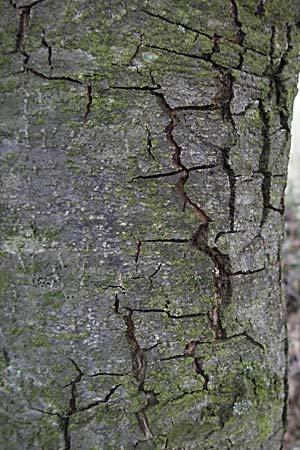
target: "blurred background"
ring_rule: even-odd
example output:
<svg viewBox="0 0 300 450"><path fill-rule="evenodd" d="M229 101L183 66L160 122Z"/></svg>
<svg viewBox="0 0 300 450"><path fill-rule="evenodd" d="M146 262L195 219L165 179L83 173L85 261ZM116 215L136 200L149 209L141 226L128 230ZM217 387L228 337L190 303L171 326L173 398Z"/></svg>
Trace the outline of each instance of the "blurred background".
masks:
<svg viewBox="0 0 300 450"><path fill-rule="evenodd" d="M284 245L284 262L283 279L287 303L288 319L289 347L289 398L288 429L286 434L284 450L300 450L300 94L299 91L294 104L294 112L292 128L292 138L287 187L285 201L285 223L286 233ZM298 91L300 88L300 83L298 83Z"/></svg>

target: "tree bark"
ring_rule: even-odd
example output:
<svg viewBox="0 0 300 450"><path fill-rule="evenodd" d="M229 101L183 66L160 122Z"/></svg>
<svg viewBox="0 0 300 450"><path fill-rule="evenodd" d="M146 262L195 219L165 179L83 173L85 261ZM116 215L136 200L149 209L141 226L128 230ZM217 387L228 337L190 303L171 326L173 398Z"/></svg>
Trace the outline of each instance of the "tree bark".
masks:
<svg viewBox="0 0 300 450"><path fill-rule="evenodd" d="M281 247L283 235L284 196L290 140L291 111L298 77L299 12L297 0L285 3L274 0L155 1L35 0L1 1L1 108L2 242L1 246L2 378L1 447L11 449L77 450L120 449L242 449L281 449L286 417L287 389L285 304L281 287Z"/></svg>

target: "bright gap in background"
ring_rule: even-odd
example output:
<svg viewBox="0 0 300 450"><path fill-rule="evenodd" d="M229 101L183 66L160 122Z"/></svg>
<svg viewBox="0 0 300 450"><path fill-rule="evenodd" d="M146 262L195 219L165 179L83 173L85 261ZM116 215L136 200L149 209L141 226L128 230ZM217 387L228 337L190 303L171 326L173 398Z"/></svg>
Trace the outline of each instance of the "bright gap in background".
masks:
<svg viewBox="0 0 300 450"><path fill-rule="evenodd" d="M287 187L285 195L285 221L286 233L284 245L284 261L283 280L287 304L288 318L289 348L289 399L288 422L288 428L285 438L284 450L300 450L300 92L300 80L298 86L298 93L295 99L294 106L292 128L292 136L290 158L289 162Z"/></svg>

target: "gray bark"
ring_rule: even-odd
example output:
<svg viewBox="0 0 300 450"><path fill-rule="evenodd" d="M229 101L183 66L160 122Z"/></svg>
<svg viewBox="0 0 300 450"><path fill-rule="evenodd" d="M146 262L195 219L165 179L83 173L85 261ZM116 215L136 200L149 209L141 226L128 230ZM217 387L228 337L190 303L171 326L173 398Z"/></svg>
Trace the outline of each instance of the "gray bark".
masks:
<svg viewBox="0 0 300 450"><path fill-rule="evenodd" d="M276 1L224 0L204 1L103 1L13 0L1 2L1 156L2 202L1 285L2 395L0 447L4 449L114 449L262 449L280 449L286 417L286 318L281 286L281 249L283 230L283 206L290 138L291 109L298 77L299 13L296 0L285 5Z"/></svg>

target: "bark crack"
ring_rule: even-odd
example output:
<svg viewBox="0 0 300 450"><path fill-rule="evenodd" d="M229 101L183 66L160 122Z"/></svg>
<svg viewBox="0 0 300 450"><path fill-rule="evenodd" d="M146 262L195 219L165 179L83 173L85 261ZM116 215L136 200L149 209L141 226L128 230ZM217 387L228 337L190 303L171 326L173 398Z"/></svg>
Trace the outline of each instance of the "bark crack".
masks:
<svg viewBox="0 0 300 450"><path fill-rule="evenodd" d="M144 44L144 33L142 33L137 36L139 37L137 45L134 53L131 57L129 63L129 65L138 68L137 62L136 60L140 55L142 52L142 51Z"/></svg>
<svg viewBox="0 0 300 450"><path fill-rule="evenodd" d="M234 23L238 30L236 36L236 43L242 46L243 46L245 35L247 33L243 32L242 27L243 26L239 18L239 14L238 7L236 0L230 0L232 17L234 21Z"/></svg>
<svg viewBox="0 0 300 450"><path fill-rule="evenodd" d="M211 57L216 47L214 46L211 54L203 53L201 55L190 53L185 52L181 52L164 47L153 45L147 44L145 47L158 50L161 51L187 57L189 58L198 59L208 62L211 62Z"/></svg>
<svg viewBox="0 0 300 450"><path fill-rule="evenodd" d="M52 81L64 81L71 82L77 84L83 85L84 83L78 79L73 78L73 77L61 75L51 75L49 76L32 68L33 67L28 67L28 65L24 66L23 70L18 73L22 73L29 72L36 76L45 80Z"/></svg>
<svg viewBox="0 0 300 450"><path fill-rule="evenodd" d="M265 56L268 54L254 48L250 47L244 45L244 38L246 34L242 29L243 26L239 19L239 15L236 0L230 0L231 6L231 12L233 20L235 25L238 29L236 36L233 40L224 36L221 38L226 42L233 42L238 45L244 50L250 50L256 53ZM214 47L216 44L215 42L219 36L214 33L213 34L207 33L198 29L193 28L179 21L172 20L162 15L154 13L148 10L142 9L141 11L145 14L149 16L173 25L179 26L186 30L194 33L198 36L202 36L211 39ZM207 55L203 54L204 60ZM210 57L215 52L213 51ZM189 54L186 55L189 56Z"/></svg>
<svg viewBox="0 0 300 450"><path fill-rule="evenodd" d="M146 413L147 409L152 406L158 404L157 395L153 390L146 390L144 387L146 371L145 349L142 349L135 335L135 325L132 317L135 310L131 308L128 308L128 314L123 316L126 326L126 331L127 339L130 349L133 375L138 384L138 392L142 392L146 398L145 404L135 413L141 430L144 434L145 440L153 439L154 438ZM158 342L153 348L157 346Z"/></svg>
<svg viewBox="0 0 300 450"><path fill-rule="evenodd" d="M236 145L238 141L238 132L231 110L231 103L234 97L233 88L234 79L230 72L230 71L221 67L217 67L220 73L219 90L215 98L215 99L221 110L223 121L228 124L229 128L232 130L233 140L233 145ZM230 147L221 148L223 168L228 177L230 189L229 209L230 231L234 231L235 210L236 182L235 174L230 164Z"/></svg>
<svg viewBox="0 0 300 450"><path fill-rule="evenodd" d="M160 270L162 266L162 263L159 263L159 264L155 270L148 276L149 281L151 286L153 286L153 278L157 275Z"/></svg>
<svg viewBox="0 0 300 450"><path fill-rule="evenodd" d="M84 124L86 125L88 121L88 116L90 112L93 99L92 86L91 82L88 82L87 87L87 100L86 109L84 117Z"/></svg>
<svg viewBox="0 0 300 450"><path fill-rule="evenodd" d="M291 26L286 23L286 48L281 57L278 67L275 66L276 62L274 57L276 29L274 25L272 28L272 34L270 40L270 51L269 55L270 65L266 70L264 75L269 77L269 92L265 100L259 99L259 114L261 119L262 125L263 146L259 161L259 172L263 174L262 186L263 206L260 226L263 227L267 219L269 209L273 210L283 215L284 213L284 197L282 196L280 203L280 208L274 207L270 202L270 195L272 178L272 174L269 168L269 162L271 150L270 113L266 105L266 101L271 101L271 95L274 88L276 95L276 104L282 129L286 130L286 139L290 132L288 120L289 115L287 94L285 86L282 79L282 74L288 61L290 52L293 50L291 34Z"/></svg>
<svg viewBox="0 0 300 450"><path fill-rule="evenodd" d="M157 308L130 308L130 310L134 312L147 313L155 313L166 314L169 318L178 320L182 319L193 318L202 317L206 317L208 313L204 312L194 313L190 313L178 315L170 313L171 312L167 309Z"/></svg>
<svg viewBox="0 0 300 450"><path fill-rule="evenodd" d="M164 95L155 91L151 91L152 95L156 97L158 105L169 115L170 121L165 130L166 137L167 141L172 148L173 146L174 152L172 158L173 163L176 165L179 171L179 176L178 180L175 185L175 191L178 196L182 199L183 211L185 210L187 204L191 206L192 209L198 216L203 222L208 223L209 219L205 213L196 202L192 201L185 191L185 185L189 177L189 171L182 162L181 157L182 148L178 144L173 136L173 132L179 122L177 115L177 108L172 108L168 103Z"/></svg>
<svg viewBox="0 0 300 450"><path fill-rule="evenodd" d="M47 48L48 52L48 64L50 69L50 73L51 73L53 69L52 60L52 48L48 43L46 40L46 33L44 29L42 29L41 34L42 41L42 45L46 48Z"/></svg>
<svg viewBox="0 0 300 450"><path fill-rule="evenodd" d="M262 151L260 155L259 162L259 172L263 174L263 178L261 188L262 188L263 204L262 215L260 225L262 228L267 219L268 214L268 210L270 206L270 197L271 177L271 173L268 169L271 149L270 132L269 115L266 109L262 100L259 100L259 113L262 124L263 146Z"/></svg>
<svg viewBox="0 0 300 450"><path fill-rule="evenodd" d="M185 171L189 173L189 172L199 170L205 170L217 167L219 165L217 164L203 164L205 165L201 165L189 168L179 169L175 171L165 172L153 174L145 175L139 175L131 179L130 182L132 182L139 179L152 179L168 177L172 176L177 175Z"/></svg>
<svg viewBox="0 0 300 450"><path fill-rule="evenodd" d="M222 325L221 316L221 307L227 305L231 302L232 294L232 286L230 277L231 273L231 266L229 256L221 253L217 247L212 248L207 244L208 232L208 224L198 226L200 227L193 236L193 241L192 245L194 246L208 256L211 260L213 264L213 274L215 290L215 304L212 309L207 312L207 316L212 330L216 339L226 339L226 331Z"/></svg>
<svg viewBox="0 0 300 450"><path fill-rule="evenodd" d="M259 0L256 7L255 15L259 17L263 17L265 14L265 6L266 0Z"/></svg>
<svg viewBox="0 0 300 450"><path fill-rule="evenodd" d="M293 50L291 32L292 27L287 23L286 26L286 42L287 46L282 56L278 68L274 73L274 65L273 54L270 55L271 61L271 66L273 73L273 80L275 84L276 94L277 100L276 100L279 110L280 117L280 121L282 128L290 132L290 128L288 122L289 115L288 104L288 94L282 79L283 70L288 62L290 52ZM275 33L275 26L274 31Z"/></svg>
<svg viewBox="0 0 300 450"><path fill-rule="evenodd" d="M262 267L257 269L244 271L239 271L231 273L230 276L243 275L249 275L253 274L266 270L266 268L264 267Z"/></svg>
<svg viewBox="0 0 300 450"><path fill-rule="evenodd" d="M147 135L147 150L149 157L153 159L153 161L157 162L157 161L153 153L153 146L152 141L150 128L146 127Z"/></svg>
<svg viewBox="0 0 300 450"><path fill-rule="evenodd" d="M23 65L26 66L30 58L30 55L26 52L25 48L26 40L26 34L29 26L30 20L31 8L32 7L28 6L27 7L23 7L20 9L19 28L16 37L16 51L20 53L23 57Z"/></svg>
<svg viewBox="0 0 300 450"><path fill-rule="evenodd" d="M32 409L46 415L56 416L60 427L59 428L63 434L64 446L62 450L71 450L71 440L70 421L72 416L78 413L86 411L99 405L107 403L116 390L122 385L118 384L112 387L103 399L97 400L90 403L81 407L78 407L77 402L77 386L81 381L84 376L84 374L77 363L72 358L68 358L76 370L77 374L70 382L62 387L64 388L71 387L70 392L70 396L67 410L65 412L51 411L47 411L40 408L36 407L30 405ZM96 374L91 376L98 376Z"/></svg>
<svg viewBox="0 0 300 450"><path fill-rule="evenodd" d="M204 381L203 388L203 390L208 390L209 377L203 368L203 363L202 358L198 356L196 358L195 353L197 345L197 341L191 341L186 345L185 349L184 354L187 357L193 357L194 359L193 363L194 367L195 370L197 374L201 375Z"/></svg>

